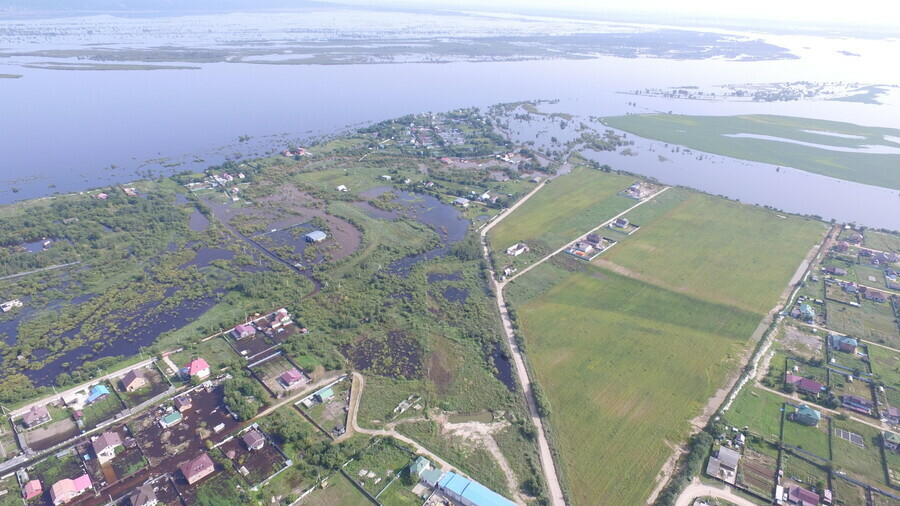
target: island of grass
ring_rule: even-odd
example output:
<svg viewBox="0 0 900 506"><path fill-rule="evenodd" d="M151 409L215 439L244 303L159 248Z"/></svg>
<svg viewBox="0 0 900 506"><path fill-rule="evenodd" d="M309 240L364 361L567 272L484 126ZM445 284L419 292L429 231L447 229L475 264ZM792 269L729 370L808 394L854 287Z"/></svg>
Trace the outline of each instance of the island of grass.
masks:
<svg viewBox="0 0 900 506"><path fill-rule="evenodd" d="M826 228L821 222L793 217L782 219L772 212L673 187L625 216L644 226L600 258L588 263L561 254L516 279L507 289L532 366L551 408L550 424L573 504L591 504L600 496L605 504L638 504L646 501L673 446L684 443L691 429L691 419L700 415L709 399L737 372L762 317L776 304L804 257L824 236ZM592 463L606 462L604 473L596 473Z"/></svg>
<svg viewBox="0 0 900 506"><path fill-rule="evenodd" d="M719 155L789 167L840 179L900 190L900 172L896 168L900 162L900 130L896 129L862 126L848 123L802 118L766 115L721 116L687 116L667 114L646 114L603 118L603 124L647 138Z"/></svg>

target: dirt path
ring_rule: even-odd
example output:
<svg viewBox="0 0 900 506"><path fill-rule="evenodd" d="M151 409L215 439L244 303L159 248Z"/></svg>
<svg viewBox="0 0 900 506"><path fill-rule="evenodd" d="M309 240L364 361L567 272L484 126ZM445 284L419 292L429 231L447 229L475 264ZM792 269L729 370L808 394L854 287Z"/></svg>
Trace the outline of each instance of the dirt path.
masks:
<svg viewBox="0 0 900 506"><path fill-rule="evenodd" d="M702 484L696 477L693 482L687 487L676 502L676 506L690 506L696 498L707 496L708 497L714 497L726 500L739 506L758 506L758 504L752 501L734 493L729 486L724 489Z"/></svg>
<svg viewBox="0 0 900 506"><path fill-rule="evenodd" d="M665 187L653 194L648 196L644 199L594 228L578 236L579 238L596 231L607 226L614 221L636 208L651 200L671 187ZM576 238L555 251L537 261L533 264L525 268L510 278L499 284L501 289L508 283L536 267L550 258L568 248L577 238ZM526 198L531 196L530 193ZM500 219L498 218L494 223Z"/></svg>
<svg viewBox="0 0 900 506"><path fill-rule="evenodd" d="M496 295L497 305L501 318L508 345L511 352L517 378L522 386L532 422L537 429L539 455L542 469L548 488L548 493L551 503L555 506L562 506L566 504L556 467L546 434L543 421L538 412L534 397L532 383L527 371L522 353L517 344L503 294L503 285L497 282L497 275L491 266L490 271L492 286ZM546 180L487 225L480 231L484 258L490 266L489 249L486 240L486 235L489 230L530 198L545 185Z"/></svg>

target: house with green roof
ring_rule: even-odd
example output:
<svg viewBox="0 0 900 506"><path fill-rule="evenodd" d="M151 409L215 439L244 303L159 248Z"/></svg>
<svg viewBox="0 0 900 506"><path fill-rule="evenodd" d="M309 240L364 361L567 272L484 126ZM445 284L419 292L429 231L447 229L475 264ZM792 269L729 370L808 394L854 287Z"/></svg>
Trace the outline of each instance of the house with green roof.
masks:
<svg viewBox="0 0 900 506"><path fill-rule="evenodd" d="M895 433L890 431L885 431L882 436L883 440L883 445L885 449L890 450L896 453L900 450L900 434Z"/></svg>
<svg viewBox="0 0 900 506"><path fill-rule="evenodd" d="M432 466L429 460L423 456L418 456L410 466L410 474L415 476L420 477L424 471L428 470Z"/></svg>
<svg viewBox="0 0 900 506"><path fill-rule="evenodd" d="M334 391L330 388L323 388L314 394L315 398L320 402L326 402L334 397Z"/></svg>
<svg viewBox="0 0 900 506"><path fill-rule="evenodd" d="M857 340L848 336L842 336L834 334L829 334L828 339L828 343L833 350L840 351L847 353L855 354L859 344Z"/></svg>
<svg viewBox="0 0 900 506"><path fill-rule="evenodd" d="M803 319L810 322L814 320L816 315L815 311L808 303L803 303L800 307L800 312Z"/></svg>
<svg viewBox="0 0 900 506"><path fill-rule="evenodd" d="M805 404L801 404L793 414L792 421L809 426L817 426L821 419L821 413Z"/></svg>
<svg viewBox="0 0 900 506"><path fill-rule="evenodd" d="M179 411L174 411L164 416L160 420L160 424L163 428L167 428L172 426L180 422L183 417Z"/></svg>

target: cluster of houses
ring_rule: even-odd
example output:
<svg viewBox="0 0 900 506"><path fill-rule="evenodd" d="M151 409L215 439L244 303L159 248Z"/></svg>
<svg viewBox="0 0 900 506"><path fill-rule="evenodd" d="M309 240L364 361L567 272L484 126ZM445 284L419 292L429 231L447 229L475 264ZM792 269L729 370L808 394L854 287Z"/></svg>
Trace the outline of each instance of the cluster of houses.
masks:
<svg viewBox="0 0 900 506"><path fill-rule="evenodd" d="M571 246L564 251L579 258L590 261L604 251L617 243L616 241L602 236L595 233L590 233L577 241Z"/></svg>
<svg viewBox="0 0 900 506"><path fill-rule="evenodd" d="M420 483L438 492L443 496L464 506L512 506L516 504L479 483L452 471L445 472L433 467L428 459L419 455L410 466L409 471L410 475L418 479Z"/></svg>
<svg viewBox="0 0 900 506"><path fill-rule="evenodd" d="M256 319L246 323L240 324L228 331L229 336L237 341L253 337L259 332L270 336L277 332L281 332L284 327L293 323L292 317L285 307L280 309L268 315Z"/></svg>

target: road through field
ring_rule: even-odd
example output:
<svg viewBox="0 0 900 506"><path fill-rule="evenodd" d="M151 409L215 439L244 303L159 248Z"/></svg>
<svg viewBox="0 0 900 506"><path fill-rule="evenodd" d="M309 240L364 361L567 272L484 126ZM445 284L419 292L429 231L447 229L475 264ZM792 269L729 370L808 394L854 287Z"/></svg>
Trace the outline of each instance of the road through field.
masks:
<svg viewBox="0 0 900 506"><path fill-rule="evenodd" d="M623 216L638 207L649 201L670 188L671 187L665 187L655 193L643 199L633 206L632 206L594 228L578 236L579 237L592 233L607 226L615 220ZM498 284L501 290L508 283L544 262L555 255L565 250L573 241L569 241L563 246L529 266L525 268L514 276ZM524 199L512 207L510 211L524 201ZM486 232L489 227L482 231L482 236ZM493 226L500 218L490 225ZM531 196L530 193L526 198Z"/></svg>
<svg viewBox="0 0 900 506"><path fill-rule="evenodd" d="M546 180L521 199L486 226L480 231L484 257L490 269L491 280L496 296L497 303L508 345L512 354L517 377L523 389L530 414L532 422L537 429L539 453L542 470L548 486L548 492L551 502L554 506L562 506L566 503L551 450L545 432L543 421L538 412L534 397L531 379L529 378L522 353L517 344L503 294L503 285L498 282L496 273L491 266L490 259L490 253L486 240L487 232L540 190L547 182Z"/></svg>

